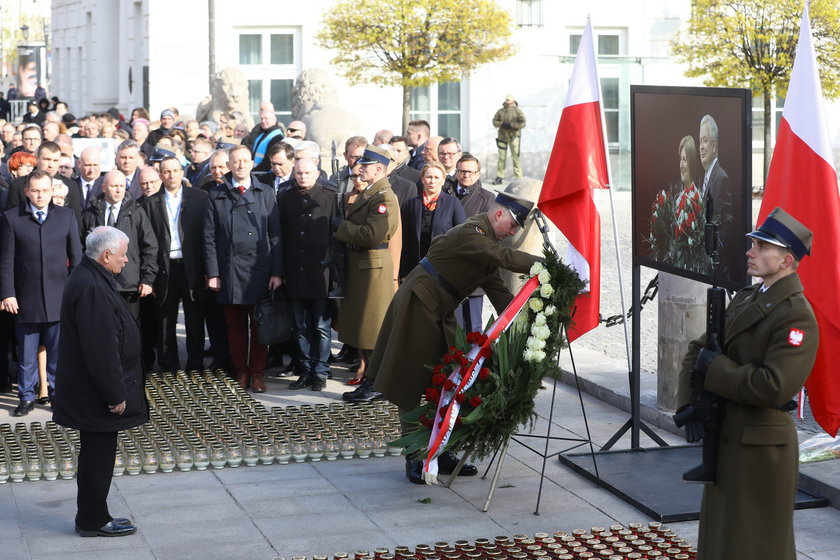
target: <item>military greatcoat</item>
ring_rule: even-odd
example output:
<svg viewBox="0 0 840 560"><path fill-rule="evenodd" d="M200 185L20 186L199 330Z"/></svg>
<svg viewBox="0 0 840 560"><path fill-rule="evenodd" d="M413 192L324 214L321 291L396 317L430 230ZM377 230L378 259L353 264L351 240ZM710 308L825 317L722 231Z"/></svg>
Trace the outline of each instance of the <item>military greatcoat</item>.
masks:
<svg viewBox="0 0 840 560"><path fill-rule="evenodd" d="M396 274L388 248L388 242L396 231L400 221L399 208L396 196L390 188L387 178L382 178L362 192L347 209L346 220L341 223L335 237L348 245L345 290L345 298L342 302L338 322L339 340L360 349L371 349L376 341L386 311L394 293L394 281Z"/></svg>
<svg viewBox="0 0 840 560"><path fill-rule="evenodd" d="M703 560L767 560L796 560L792 520L798 468L798 439L791 414L779 409L792 399L812 370L819 341L818 327L811 307L804 295L798 275L793 274L774 282L767 291L761 292L758 284L740 290L727 309L724 353L712 361L707 371L704 389L726 399L725 416L720 429L716 483L705 486L701 512L697 558ZM681 369L679 398L682 405L687 402L690 371L705 340L704 336L691 343Z"/></svg>
<svg viewBox="0 0 840 560"><path fill-rule="evenodd" d="M501 313L514 297L503 281L500 268L522 273L527 272L538 257L524 252L502 247L493 232L485 213L470 218L432 241L427 257L437 272L457 293L451 293L422 266L415 267L402 284L389 307L365 376L375 379L375 388L403 410L410 410L418 405L422 394L430 382L431 372L425 366L435 364L454 341L455 327L454 311L461 301L478 287L482 287L496 310Z"/></svg>

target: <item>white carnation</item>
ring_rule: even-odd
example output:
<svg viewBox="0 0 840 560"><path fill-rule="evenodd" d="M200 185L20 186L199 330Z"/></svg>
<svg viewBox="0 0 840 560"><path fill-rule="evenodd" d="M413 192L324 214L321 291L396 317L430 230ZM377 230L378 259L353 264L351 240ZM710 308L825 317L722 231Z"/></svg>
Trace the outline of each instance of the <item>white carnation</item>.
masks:
<svg viewBox="0 0 840 560"><path fill-rule="evenodd" d="M554 315L556 311L556 309L554 305L549 305L545 307L544 313L546 317L548 317Z"/></svg>
<svg viewBox="0 0 840 560"><path fill-rule="evenodd" d="M542 270L538 275L538 279L541 285L543 285L547 284L551 281L551 277L550 273L546 270Z"/></svg>
<svg viewBox="0 0 840 560"><path fill-rule="evenodd" d="M541 261L536 261L532 266L529 272L530 276L536 276L538 275L545 270L545 268Z"/></svg>
<svg viewBox="0 0 840 560"><path fill-rule="evenodd" d="M535 312L538 312L543 310L544 305L541 299L537 298L530 298L528 304L531 310Z"/></svg>
<svg viewBox="0 0 840 560"><path fill-rule="evenodd" d="M546 299L551 297L554 292L554 288L549 284L542 284L540 288L540 293L541 297L546 298Z"/></svg>

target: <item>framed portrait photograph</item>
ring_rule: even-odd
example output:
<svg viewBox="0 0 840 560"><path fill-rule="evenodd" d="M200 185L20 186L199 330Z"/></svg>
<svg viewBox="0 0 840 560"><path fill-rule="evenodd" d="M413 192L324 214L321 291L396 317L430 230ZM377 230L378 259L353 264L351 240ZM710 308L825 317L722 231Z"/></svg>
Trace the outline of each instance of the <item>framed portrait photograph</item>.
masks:
<svg viewBox="0 0 840 560"><path fill-rule="evenodd" d="M751 230L751 93L749 89L631 86L631 94L633 257L635 263L685 277L735 290L748 284L745 253L750 245L745 235ZM707 222L717 224L718 265L713 267L709 252L714 243L707 244Z"/></svg>

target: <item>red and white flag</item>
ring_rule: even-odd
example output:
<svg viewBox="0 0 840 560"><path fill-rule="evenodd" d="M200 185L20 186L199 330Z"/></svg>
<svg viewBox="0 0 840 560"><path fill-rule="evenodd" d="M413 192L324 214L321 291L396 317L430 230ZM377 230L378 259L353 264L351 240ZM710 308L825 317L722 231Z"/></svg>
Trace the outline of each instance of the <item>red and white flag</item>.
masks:
<svg viewBox="0 0 840 560"><path fill-rule="evenodd" d="M597 326L599 322L600 290L600 217L593 198L592 188L607 188L609 179L601 98L591 26L588 19L580 42L564 107L537 206L561 231L569 242L568 262L588 284L587 291L578 295L573 325L568 332L569 341L573 340Z"/></svg>
<svg viewBox="0 0 840 560"><path fill-rule="evenodd" d="M777 206L784 209L813 232L813 244L810 256L804 258L798 270L808 299L814 309L820 330L820 343L814 368L806 383L812 411L817 422L832 436L836 436L840 423L840 353L836 352L840 344L840 234L840 198L825 114L817 61L813 47L807 3L801 25L796 55L777 139L771 162L757 223L762 223L767 215Z"/></svg>

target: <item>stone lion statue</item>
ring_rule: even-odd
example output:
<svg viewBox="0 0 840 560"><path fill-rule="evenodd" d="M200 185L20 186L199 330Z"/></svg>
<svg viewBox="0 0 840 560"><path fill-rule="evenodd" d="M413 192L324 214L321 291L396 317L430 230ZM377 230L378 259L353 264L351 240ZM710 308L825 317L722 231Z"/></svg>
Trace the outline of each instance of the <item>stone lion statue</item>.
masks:
<svg viewBox="0 0 840 560"><path fill-rule="evenodd" d="M211 120L218 123L226 122L232 113L237 112L244 118L244 123L249 129L254 126L254 122L250 115L249 108L249 97L247 80L240 69L233 67L229 67L221 70L214 76L210 94L201 101L196 111L196 121Z"/></svg>
<svg viewBox="0 0 840 560"><path fill-rule="evenodd" d="M329 157L330 143L335 140L339 153L343 152L344 143L349 136L364 135L364 126L357 116L341 106L335 79L331 73L322 69L315 68L303 71L298 78L292 91L292 114L294 119L303 121L307 127L307 139L318 143L322 151L322 157Z"/></svg>

